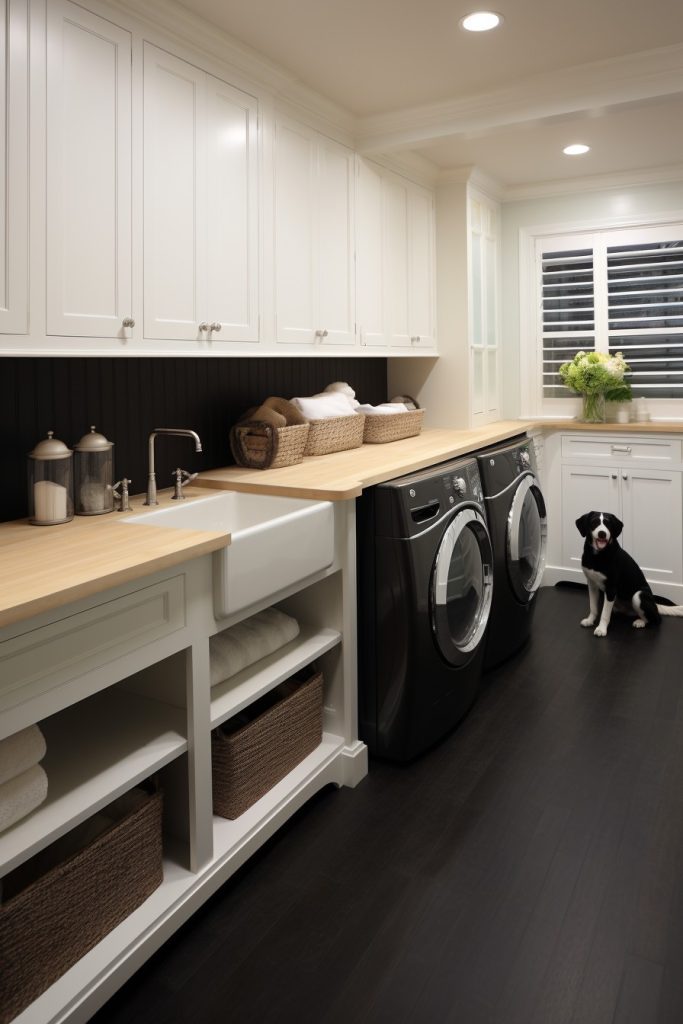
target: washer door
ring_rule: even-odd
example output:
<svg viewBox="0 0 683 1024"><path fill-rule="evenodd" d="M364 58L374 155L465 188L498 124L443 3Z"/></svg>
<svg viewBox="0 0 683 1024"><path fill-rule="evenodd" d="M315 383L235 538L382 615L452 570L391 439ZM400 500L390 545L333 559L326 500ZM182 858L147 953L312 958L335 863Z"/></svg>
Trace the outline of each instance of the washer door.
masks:
<svg viewBox="0 0 683 1024"><path fill-rule="evenodd" d="M530 473L521 477L513 498L508 516L507 533L507 564L511 586L519 601L528 601L539 588L545 566L547 535L547 523L545 502L536 477Z"/></svg>
<svg viewBox="0 0 683 1024"><path fill-rule="evenodd" d="M489 534L482 513L472 508L465 508L457 514L444 533L437 552L432 575L431 598L432 627L437 647L445 659L452 665L464 665L483 638L488 621L491 605L493 576L492 572L493 558Z"/></svg>

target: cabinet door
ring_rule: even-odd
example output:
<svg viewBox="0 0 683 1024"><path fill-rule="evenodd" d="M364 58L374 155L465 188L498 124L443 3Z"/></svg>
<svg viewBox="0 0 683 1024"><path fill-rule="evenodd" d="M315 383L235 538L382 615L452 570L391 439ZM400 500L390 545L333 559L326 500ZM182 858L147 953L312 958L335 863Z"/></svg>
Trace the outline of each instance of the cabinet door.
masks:
<svg viewBox="0 0 683 1024"><path fill-rule="evenodd" d="M211 76L207 76L207 130L208 218L207 237L208 251L207 320L221 324L220 334L212 333L213 341L257 341L259 337L258 238L258 193L257 100Z"/></svg>
<svg viewBox="0 0 683 1024"><path fill-rule="evenodd" d="M144 65L144 336L153 339L192 340L204 338L208 334L199 330L199 325L207 316L206 285L206 204L207 186L206 163L206 75L189 64L145 43Z"/></svg>
<svg viewBox="0 0 683 1024"><path fill-rule="evenodd" d="M122 321L131 314L131 34L65 0L55 0L47 5L47 333L55 335L106 337L126 337Z"/></svg>
<svg viewBox="0 0 683 1024"><path fill-rule="evenodd" d="M385 285L386 321L390 347L406 347L410 345L408 296L408 192L407 183L388 175L384 180L385 264Z"/></svg>
<svg viewBox="0 0 683 1024"><path fill-rule="evenodd" d="M316 270L317 246L316 201L314 193L317 165L317 148L314 139L305 129L279 121L275 129L275 285L276 341L312 345L319 339L315 332L323 329L317 319L317 274Z"/></svg>
<svg viewBox="0 0 683 1024"><path fill-rule="evenodd" d="M586 512L595 510L611 512L621 518L620 482L616 470L603 467L581 466L562 466L562 492L561 505L562 527L562 565L581 570L581 558L584 542L575 525L577 519Z"/></svg>
<svg viewBox="0 0 683 1024"><path fill-rule="evenodd" d="M27 0L0 0L0 197L0 304L0 332L25 335L28 329L28 59Z"/></svg>
<svg viewBox="0 0 683 1024"><path fill-rule="evenodd" d="M630 467L619 470L622 499L622 507L626 538L623 545L639 564L648 580L675 583L683 583L683 543L682 532L683 514L680 473L642 470Z"/></svg>
<svg viewBox="0 0 683 1024"><path fill-rule="evenodd" d="M354 210L354 159L352 151L321 136L318 145L318 215L317 263L318 323L325 333L320 340L325 345L351 345L355 343L355 296L353 218Z"/></svg>
<svg viewBox="0 0 683 1024"><path fill-rule="evenodd" d="M434 317L434 207L432 195L416 186L409 191L408 276L409 285L408 304L409 330L412 347L425 348L434 348L436 341Z"/></svg>
<svg viewBox="0 0 683 1024"><path fill-rule="evenodd" d="M357 322L361 346L385 347L387 343L384 314L384 291L383 287L384 269L383 177L379 168L363 160L358 161L356 206L357 210L356 292L357 302Z"/></svg>

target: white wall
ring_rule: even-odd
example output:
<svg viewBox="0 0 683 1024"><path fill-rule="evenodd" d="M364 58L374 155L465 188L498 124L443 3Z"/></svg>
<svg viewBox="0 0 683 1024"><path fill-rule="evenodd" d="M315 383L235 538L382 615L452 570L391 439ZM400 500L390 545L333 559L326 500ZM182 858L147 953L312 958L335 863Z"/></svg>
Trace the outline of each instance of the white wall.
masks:
<svg viewBox="0 0 683 1024"><path fill-rule="evenodd" d="M510 418L520 415L519 239L521 230L548 225L558 225L560 229L589 224L611 224L626 220L683 212L683 181L679 182L612 189L503 203L501 216L502 254L502 324L501 417Z"/></svg>

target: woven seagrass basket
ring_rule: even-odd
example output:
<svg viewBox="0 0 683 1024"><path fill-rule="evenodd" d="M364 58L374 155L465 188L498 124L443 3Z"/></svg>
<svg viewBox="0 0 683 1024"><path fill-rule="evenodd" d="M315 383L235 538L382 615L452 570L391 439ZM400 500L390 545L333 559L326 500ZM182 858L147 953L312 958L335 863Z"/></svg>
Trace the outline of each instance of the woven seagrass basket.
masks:
<svg viewBox="0 0 683 1024"><path fill-rule="evenodd" d="M322 739L323 674L311 669L312 675L304 679L294 677L272 691L262 701L272 705L261 712L262 702L258 700L249 711L257 716L233 732L226 733L221 726L212 733L213 807L215 814L230 819L236 818L249 808L319 745Z"/></svg>
<svg viewBox="0 0 683 1024"><path fill-rule="evenodd" d="M337 417L311 421L305 452L306 456L322 455L359 447L363 441L363 435L365 416L359 413L354 413L349 416Z"/></svg>
<svg viewBox="0 0 683 1024"><path fill-rule="evenodd" d="M421 431L424 409L417 409L404 412L400 412L384 415L372 415L366 416L363 438L363 443L386 443L418 435Z"/></svg>
<svg viewBox="0 0 683 1024"><path fill-rule="evenodd" d="M300 463L303 459L309 432L309 423L280 427L273 427L267 424L250 421L233 427L230 434L230 441L232 453L238 465L248 468L264 469L269 468L280 468Z"/></svg>
<svg viewBox="0 0 683 1024"><path fill-rule="evenodd" d="M130 914L162 883L162 797L160 791L151 795L138 789L131 791L3 878L3 903L0 907L0 1023L7 1024Z"/></svg>

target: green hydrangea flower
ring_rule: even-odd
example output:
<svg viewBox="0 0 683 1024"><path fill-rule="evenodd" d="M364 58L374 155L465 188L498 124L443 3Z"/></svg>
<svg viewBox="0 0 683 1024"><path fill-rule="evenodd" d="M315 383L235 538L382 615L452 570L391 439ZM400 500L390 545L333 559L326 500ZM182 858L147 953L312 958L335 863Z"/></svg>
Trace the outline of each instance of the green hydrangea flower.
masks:
<svg viewBox="0 0 683 1024"><path fill-rule="evenodd" d="M632 395L631 383L624 377L630 368L625 361L621 352L611 355L593 351L588 352L580 351L574 357L572 361L562 364L559 369L559 374L562 381L570 390L583 395L603 394L608 401L626 401L631 399Z"/></svg>

